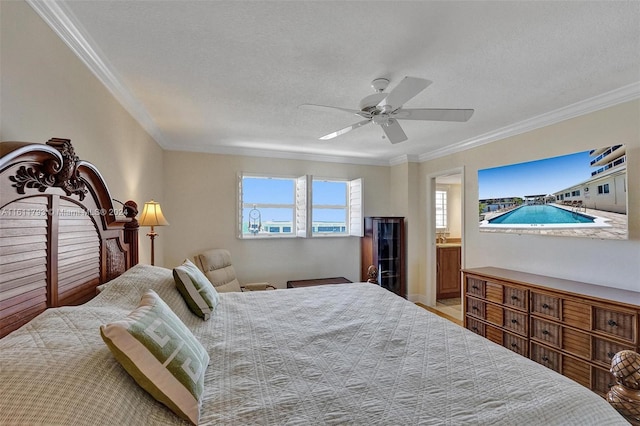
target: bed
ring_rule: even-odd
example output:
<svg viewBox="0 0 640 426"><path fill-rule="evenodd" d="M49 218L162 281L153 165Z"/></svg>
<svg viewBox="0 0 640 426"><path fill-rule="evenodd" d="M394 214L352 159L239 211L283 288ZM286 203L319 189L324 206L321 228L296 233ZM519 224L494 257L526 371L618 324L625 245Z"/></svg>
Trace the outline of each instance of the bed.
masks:
<svg viewBox="0 0 640 426"><path fill-rule="evenodd" d="M51 285L51 269L58 258L47 257L44 284L45 300L57 300L17 327L15 321L4 329L13 328L0 342L0 424L16 425L31 424L189 424L139 386L116 359L99 334L100 326L122 319L136 309L145 294L152 289L205 349L209 360L203 379L199 424L471 424L490 425L539 424L551 425L628 424L605 400L581 385L429 312L371 283L359 283L257 292L219 294L217 305L206 321L194 314L177 288L172 269L137 264L137 255L131 255L132 240L124 232L138 227L132 217L125 221L98 218L93 226L98 237L98 268L85 279L76 280L84 297L51 296L60 289ZM22 165L39 179L41 161L28 152L43 147L23 146L1 162L0 175L4 195L16 190L14 176ZM111 204L110 196L96 202L86 176L87 167L76 174L87 191L82 201L72 188L23 186L18 202L25 196L54 192L65 201L100 209ZM105 239L113 239L111 255L102 257ZM76 301L87 298L80 306L62 306L61 300ZM2 318L16 318L15 313Z"/></svg>

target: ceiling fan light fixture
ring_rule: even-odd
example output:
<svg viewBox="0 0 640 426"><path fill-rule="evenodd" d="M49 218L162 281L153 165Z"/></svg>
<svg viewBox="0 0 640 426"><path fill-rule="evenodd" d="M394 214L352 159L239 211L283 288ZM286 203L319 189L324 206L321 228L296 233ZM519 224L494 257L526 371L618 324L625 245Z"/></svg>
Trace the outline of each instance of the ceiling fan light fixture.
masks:
<svg viewBox="0 0 640 426"><path fill-rule="evenodd" d="M388 79L384 78L377 78L372 81L371 86L376 92L381 92L385 90L388 86L390 81Z"/></svg>
<svg viewBox="0 0 640 426"><path fill-rule="evenodd" d="M376 115L372 116L372 120L374 124L381 125L387 125L389 122L390 121L388 116L383 114L378 114L380 115Z"/></svg>

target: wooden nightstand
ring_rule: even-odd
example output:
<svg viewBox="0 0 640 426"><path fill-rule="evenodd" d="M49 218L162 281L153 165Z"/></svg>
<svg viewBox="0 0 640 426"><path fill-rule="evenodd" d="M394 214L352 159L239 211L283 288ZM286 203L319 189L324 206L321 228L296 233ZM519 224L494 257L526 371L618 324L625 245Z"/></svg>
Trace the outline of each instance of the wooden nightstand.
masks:
<svg viewBox="0 0 640 426"><path fill-rule="evenodd" d="M287 281L287 288L296 288L314 286L321 285L334 284L351 283L353 282L343 277L333 277L331 278L308 279L304 280L295 280Z"/></svg>

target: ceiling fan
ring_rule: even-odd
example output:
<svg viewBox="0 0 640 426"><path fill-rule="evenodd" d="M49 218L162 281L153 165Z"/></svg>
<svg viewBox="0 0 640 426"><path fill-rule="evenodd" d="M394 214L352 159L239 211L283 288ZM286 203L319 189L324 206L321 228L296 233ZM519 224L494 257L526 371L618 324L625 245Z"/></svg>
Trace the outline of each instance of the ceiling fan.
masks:
<svg viewBox="0 0 640 426"><path fill-rule="evenodd" d="M310 104L303 104L298 108L317 110L324 110L329 109L342 111L360 116L363 120L344 128L328 134L319 138L321 140L329 140L370 123L379 125L390 142L394 144L404 141L408 139L397 120L415 120L467 122L475 111L471 109L438 109L424 108L402 109L403 104L410 100L432 83L428 80L414 77L406 77L389 92L384 92L390 81L385 78L378 78L372 81L371 85L376 93L368 96L361 100L359 110L330 106Z"/></svg>

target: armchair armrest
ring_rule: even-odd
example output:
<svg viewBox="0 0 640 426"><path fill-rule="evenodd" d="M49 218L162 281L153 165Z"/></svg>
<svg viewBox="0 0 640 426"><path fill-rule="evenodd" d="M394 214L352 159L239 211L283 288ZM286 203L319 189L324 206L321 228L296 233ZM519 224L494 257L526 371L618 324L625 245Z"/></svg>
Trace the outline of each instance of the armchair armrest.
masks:
<svg viewBox="0 0 640 426"><path fill-rule="evenodd" d="M267 282L263 282L265 283L250 283L244 284L241 286L241 290L244 291L257 291L271 289L276 289L276 287Z"/></svg>

